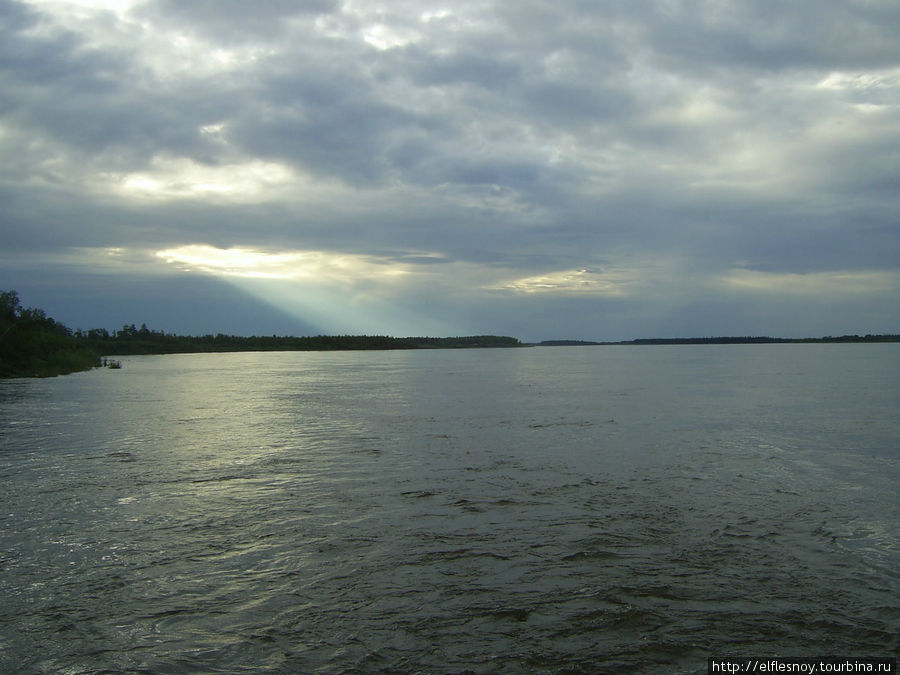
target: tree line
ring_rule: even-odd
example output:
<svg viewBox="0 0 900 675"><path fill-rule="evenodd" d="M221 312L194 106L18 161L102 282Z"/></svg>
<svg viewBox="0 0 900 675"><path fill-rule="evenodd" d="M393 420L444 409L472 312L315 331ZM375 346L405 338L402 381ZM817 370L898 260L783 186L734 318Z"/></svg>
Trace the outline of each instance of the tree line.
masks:
<svg viewBox="0 0 900 675"><path fill-rule="evenodd" d="M106 364L117 368L118 362L106 362L103 356L204 352L372 350L475 348L493 348L529 346L512 337L489 335L446 337L396 337L380 335L252 336L217 335L187 336L149 329L146 325L127 324L115 332L102 328L74 331L51 318L41 309L22 307L17 291L0 291L0 378L21 377L45 377L85 370ZM615 342L594 342L579 340L553 340L541 342L538 346L589 345L649 345L889 342L900 342L900 335L867 335L826 336L818 338L726 337L680 338L654 338Z"/></svg>
<svg viewBox="0 0 900 675"><path fill-rule="evenodd" d="M882 334L878 335L868 334L863 336L855 335L829 336L814 338L780 338L764 336L745 336L682 338L658 338L638 339L626 341L594 343L604 345L681 345L704 344L771 344L794 343L847 343L870 342L900 342L900 335L892 334Z"/></svg>
<svg viewBox="0 0 900 675"><path fill-rule="evenodd" d="M517 338L490 335L445 337L397 337L381 335L321 335L300 337L294 336L238 336L222 334L197 336L185 336L148 329L145 324L138 328L132 323L113 333L100 329L85 331L76 331L74 335L77 340L89 345L100 353L117 355L204 352L263 351L389 350L412 349L511 347L522 346Z"/></svg>
<svg viewBox="0 0 900 675"><path fill-rule="evenodd" d="M90 345L75 339L71 330L48 316L40 309L22 307L16 291L0 291L0 378L19 377L45 377L85 370L101 364L100 356Z"/></svg>
<svg viewBox="0 0 900 675"><path fill-rule="evenodd" d="M292 336L255 336L247 337L221 334L197 336L185 336L128 324L113 332L103 328L74 331L49 317L42 309L22 308L17 291L0 291L0 378L21 377L45 377L85 370L103 365L105 355L124 355L204 352L372 350L518 347L523 345L516 338L490 335L446 337L405 337L354 335L296 337ZM119 362L109 362L115 367Z"/></svg>

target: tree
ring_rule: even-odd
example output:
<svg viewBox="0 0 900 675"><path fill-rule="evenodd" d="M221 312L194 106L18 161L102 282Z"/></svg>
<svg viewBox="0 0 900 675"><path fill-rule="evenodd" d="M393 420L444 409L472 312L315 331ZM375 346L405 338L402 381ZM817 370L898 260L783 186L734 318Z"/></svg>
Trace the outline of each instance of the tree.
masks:
<svg viewBox="0 0 900 675"><path fill-rule="evenodd" d="M0 291L0 377L17 377L50 376L91 368L98 364L98 354L72 337L72 331L64 325L47 316L43 309L31 308L23 309L20 305L18 295L15 291Z"/></svg>
<svg viewBox="0 0 900 675"><path fill-rule="evenodd" d="M20 309L20 301L16 291L13 290L9 291L4 291L0 292L0 320L9 321L14 321L18 316Z"/></svg>

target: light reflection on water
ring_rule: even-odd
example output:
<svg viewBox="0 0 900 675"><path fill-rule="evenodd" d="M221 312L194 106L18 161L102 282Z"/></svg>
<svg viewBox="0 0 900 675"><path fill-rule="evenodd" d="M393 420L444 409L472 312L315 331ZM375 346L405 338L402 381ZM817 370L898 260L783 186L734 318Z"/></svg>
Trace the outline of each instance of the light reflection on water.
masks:
<svg viewBox="0 0 900 675"><path fill-rule="evenodd" d="M124 358L122 371L97 371L49 380L0 382L0 594L0 671L145 670L153 672L328 671L518 672L625 668L650 672L704 669L706 656L724 654L895 654L898 646L897 451L898 345L769 345L743 346L186 355Z"/></svg>

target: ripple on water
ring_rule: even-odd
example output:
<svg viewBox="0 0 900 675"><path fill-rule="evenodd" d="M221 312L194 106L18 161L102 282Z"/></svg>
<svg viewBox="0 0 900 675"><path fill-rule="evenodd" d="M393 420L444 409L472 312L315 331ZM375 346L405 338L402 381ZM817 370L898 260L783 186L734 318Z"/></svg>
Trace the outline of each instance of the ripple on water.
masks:
<svg viewBox="0 0 900 675"><path fill-rule="evenodd" d="M760 404L729 382L759 380L767 362L754 358L752 368L714 362L741 377L709 380L699 361L689 368L674 351L633 352L527 350L469 362L473 354L224 355L213 370L185 356L191 377L149 358L108 378L56 379L1 400L4 449L0 457L0 594L0 671L293 672L423 672L696 671L715 653L783 654L895 653L898 647L896 458L884 454L886 425L851 425L843 436L855 454L821 445L816 426L833 400L795 380L788 395L771 379L768 398ZM870 419L891 395L863 389L857 371L840 383ZM819 360L807 372L829 367Z"/></svg>

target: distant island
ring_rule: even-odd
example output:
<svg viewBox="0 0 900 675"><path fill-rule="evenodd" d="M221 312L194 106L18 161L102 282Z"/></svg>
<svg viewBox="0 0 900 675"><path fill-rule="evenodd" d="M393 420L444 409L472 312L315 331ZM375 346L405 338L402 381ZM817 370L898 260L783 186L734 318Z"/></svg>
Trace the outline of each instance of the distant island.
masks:
<svg viewBox="0 0 900 675"><path fill-rule="evenodd" d="M652 338L610 342L599 342L579 340L551 340L539 342L537 346L627 345L687 345L710 344L769 344L792 343L858 343L881 342L900 342L900 334L882 334L876 335L868 334L863 336L857 335L828 336L817 338L777 338L764 336L708 337L682 338Z"/></svg>
<svg viewBox="0 0 900 675"><path fill-rule="evenodd" d="M599 342L580 340L551 340L535 343L524 343L513 337L489 335L446 337L403 337L355 335L293 337L289 336L256 336L246 337L220 334L197 336L182 336L131 324L113 332L103 329L73 330L47 316L43 310L22 307L15 291L0 291L0 378L49 377L105 366L119 369L121 362L103 357L117 355L266 351L408 350L419 349L504 348L540 346L651 345L810 343L900 342L900 335L844 335L839 337L805 338L800 339L761 337L654 338L614 342Z"/></svg>

